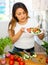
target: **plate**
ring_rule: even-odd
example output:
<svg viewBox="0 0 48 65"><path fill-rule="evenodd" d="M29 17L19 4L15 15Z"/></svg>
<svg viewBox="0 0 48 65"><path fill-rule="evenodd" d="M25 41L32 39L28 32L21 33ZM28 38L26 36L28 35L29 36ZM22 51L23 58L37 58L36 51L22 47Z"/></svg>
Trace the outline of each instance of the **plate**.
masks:
<svg viewBox="0 0 48 65"><path fill-rule="evenodd" d="M31 34L35 35L39 35L43 33L43 31L44 30L40 29L39 30L35 32L31 31Z"/></svg>
<svg viewBox="0 0 48 65"><path fill-rule="evenodd" d="M37 30L36 29L34 30L34 28L31 28L31 32L28 32L27 29L25 29L25 32L27 32L27 33L31 33L32 35L38 35L43 33L43 30L42 29L39 29ZM34 30L34 31L33 30Z"/></svg>

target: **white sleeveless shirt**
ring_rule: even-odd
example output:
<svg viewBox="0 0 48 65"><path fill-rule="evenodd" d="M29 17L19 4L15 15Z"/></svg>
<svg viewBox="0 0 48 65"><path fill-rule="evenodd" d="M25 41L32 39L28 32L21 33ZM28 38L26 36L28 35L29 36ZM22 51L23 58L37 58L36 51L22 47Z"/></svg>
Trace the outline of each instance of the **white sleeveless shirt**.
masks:
<svg viewBox="0 0 48 65"><path fill-rule="evenodd" d="M27 32L23 32L23 33L20 37L14 44L15 47L23 49L30 49L30 48L34 47L34 36L32 34ZM37 21L33 20L31 20L30 17L25 25L21 25L18 23L16 23L15 31L15 35L22 27L24 28L28 28L37 27L38 25Z"/></svg>

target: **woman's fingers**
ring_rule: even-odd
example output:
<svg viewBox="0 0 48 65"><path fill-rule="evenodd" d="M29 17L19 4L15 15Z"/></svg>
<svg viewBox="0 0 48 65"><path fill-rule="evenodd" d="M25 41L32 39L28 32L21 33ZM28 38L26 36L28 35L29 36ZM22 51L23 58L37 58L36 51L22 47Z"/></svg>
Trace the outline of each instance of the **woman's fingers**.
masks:
<svg viewBox="0 0 48 65"><path fill-rule="evenodd" d="M21 28L21 32L24 32L25 30L25 28Z"/></svg>
<svg viewBox="0 0 48 65"><path fill-rule="evenodd" d="M27 30L30 34L31 32L31 28L27 28Z"/></svg>
<svg viewBox="0 0 48 65"><path fill-rule="evenodd" d="M44 37L44 33L40 34L37 36L42 40Z"/></svg>

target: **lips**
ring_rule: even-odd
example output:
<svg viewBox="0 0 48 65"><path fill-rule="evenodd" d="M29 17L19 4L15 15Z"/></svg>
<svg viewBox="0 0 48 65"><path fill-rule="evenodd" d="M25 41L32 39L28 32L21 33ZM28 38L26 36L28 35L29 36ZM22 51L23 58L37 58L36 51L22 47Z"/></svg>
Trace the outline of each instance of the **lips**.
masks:
<svg viewBox="0 0 48 65"><path fill-rule="evenodd" d="M23 20L26 18L24 17L22 18L20 19Z"/></svg>

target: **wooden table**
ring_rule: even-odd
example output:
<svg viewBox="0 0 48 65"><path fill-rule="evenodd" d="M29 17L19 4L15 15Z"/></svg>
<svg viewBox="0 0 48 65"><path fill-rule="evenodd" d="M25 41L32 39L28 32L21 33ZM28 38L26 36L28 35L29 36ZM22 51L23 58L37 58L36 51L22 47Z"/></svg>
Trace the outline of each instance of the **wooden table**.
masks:
<svg viewBox="0 0 48 65"><path fill-rule="evenodd" d="M41 54L37 54L37 57L31 59L25 60L25 65L46 65L46 59L45 55ZM6 64L4 65L9 65L9 58L6 58ZM14 65L19 65L17 61L15 61ZM1 64L0 63L0 65L1 65Z"/></svg>

